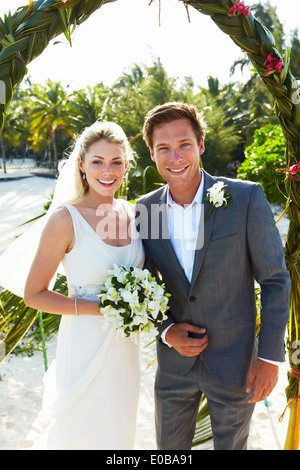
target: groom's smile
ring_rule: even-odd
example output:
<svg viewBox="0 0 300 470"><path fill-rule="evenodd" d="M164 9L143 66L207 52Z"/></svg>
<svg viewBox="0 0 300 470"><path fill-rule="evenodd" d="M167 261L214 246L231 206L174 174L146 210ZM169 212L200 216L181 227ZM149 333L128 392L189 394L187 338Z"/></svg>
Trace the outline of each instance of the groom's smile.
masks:
<svg viewBox="0 0 300 470"><path fill-rule="evenodd" d="M172 173L179 174L181 174L189 167L187 166L177 169L173 168L168 168L168 171Z"/></svg>

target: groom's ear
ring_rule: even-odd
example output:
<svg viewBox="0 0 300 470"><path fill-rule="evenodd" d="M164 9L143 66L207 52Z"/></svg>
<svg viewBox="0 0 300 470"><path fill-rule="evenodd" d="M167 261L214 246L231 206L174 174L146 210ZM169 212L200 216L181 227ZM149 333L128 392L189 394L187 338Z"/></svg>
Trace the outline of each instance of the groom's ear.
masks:
<svg viewBox="0 0 300 470"><path fill-rule="evenodd" d="M151 158L155 163L155 158L154 153L152 148L150 148L150 152Z"/></svg>
<svg viewBox="0 0 300 470"><path fill-rule="evenodd" d="M199 147L199 155L201 156L204 152L205 150L204 137L202 137Z"/></svg>

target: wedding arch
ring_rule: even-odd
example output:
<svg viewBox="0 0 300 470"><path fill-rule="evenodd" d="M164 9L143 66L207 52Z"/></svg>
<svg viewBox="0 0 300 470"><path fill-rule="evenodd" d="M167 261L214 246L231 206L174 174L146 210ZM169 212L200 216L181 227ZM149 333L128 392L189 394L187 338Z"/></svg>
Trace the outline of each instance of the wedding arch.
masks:
<svg viewBox="0 0 300 470"><path fill-rule="evenodd" d="M287 399L290 410L290 419L285 449L298 449L300 430L300 361L299 357L300 339L300 212L300 100L299 85L289 69L289 52L278 51L272 34L252 14L244 1L224 0L178 0L184 3L187 10L191 7L202 13L211 17L212 21L246 53L254 67L254 71L259 75L274 99L274 111L281 125L286 144L285 158L286 166L285 172L286 206L285 212L289 218L289 227L285 247L286 262L290 275L292 285L290 304L290 319L288 327L288 349L290 361L289 384L287 391ZM20 8L13 14L9 13L0 22L0 82L6 94L0 100L0 132L3 127L4 116L17 86L21 83L27 72L27 64L40 55L52 39L63 33L71 41L71 31L73 27L81 24L103 5L118 0L30 0L28 6Z"/></svg>

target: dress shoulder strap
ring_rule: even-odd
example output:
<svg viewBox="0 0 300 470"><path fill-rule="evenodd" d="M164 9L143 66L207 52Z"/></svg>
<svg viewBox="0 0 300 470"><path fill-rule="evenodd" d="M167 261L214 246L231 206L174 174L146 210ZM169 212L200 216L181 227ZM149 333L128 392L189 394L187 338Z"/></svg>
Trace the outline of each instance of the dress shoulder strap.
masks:
<svg viewBox="0 0 300 470"><path fill-rule="evenodd" d="M134 217L134 208L133 204L129 203L128 201L121 198L117 199L117 200L124 208L130 218Z"/></svg>
<svg viewBox="0 0 300 470"><path fill-rule="evenodd" d="M64 204L64 207L66 207L70 214L73 220L73 217L77 218L76 217L78 212L76 208L73 206L69 204Z"/></svg>
<svg viewBox="0 0 300 470"><path fill-rule="evenodd" d="M78 210L73 206L69 204L65 204L64 206L68 211L72 219L73 227L74 228L75 240L77 240L79 236L82 217Z"/></svg>

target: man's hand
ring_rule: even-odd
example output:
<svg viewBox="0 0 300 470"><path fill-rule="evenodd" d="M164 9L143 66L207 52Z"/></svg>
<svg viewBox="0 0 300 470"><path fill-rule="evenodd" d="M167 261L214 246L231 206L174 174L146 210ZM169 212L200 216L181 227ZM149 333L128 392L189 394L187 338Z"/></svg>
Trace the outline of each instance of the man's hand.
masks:
<svg viewBox="0 0 300 470"><path fill-rule="evenodd" d="M170 327L166 334L166 341L173 347L183 356L192 357L197 356L207 347L208 343L208 339L206 335L201 338L193 338L189 336L189 333L194 333L202 335L204 334L206 330L202 328L192 325L185 323L177 323Z"/></svg>
<svg viewBox="0 0 300 470"><path fill-rule="evenodd" d="M250 394L253 390L255 386L255 389L253 395L248 401L248 403L255 403L263 400L270 395L276 385L278 378L278 366L259 359L257 359L252 368L250 372L246 390L246 392Z"/></svg>

